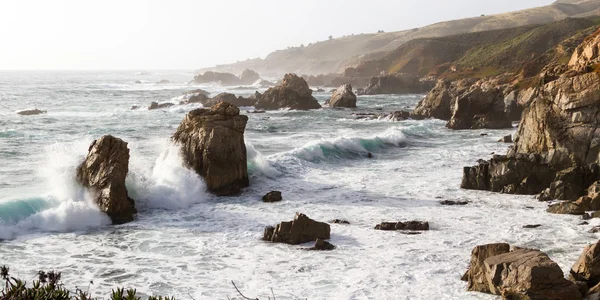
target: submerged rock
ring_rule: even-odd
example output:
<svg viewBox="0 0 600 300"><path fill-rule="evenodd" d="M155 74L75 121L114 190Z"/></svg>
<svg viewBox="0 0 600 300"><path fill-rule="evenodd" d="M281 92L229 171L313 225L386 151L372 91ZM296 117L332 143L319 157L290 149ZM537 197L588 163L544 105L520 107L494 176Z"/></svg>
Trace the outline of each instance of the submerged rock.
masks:
<svg viewBox="0 0 600 300"><path fill-rule="evenodd" d="M27 116L43 114L47 113L47 111L46 110L42 110L35 109L31 110L26 110L17 112L17 114Z"/></svg>
<svg viewBox="0 0 600 300"><path fill-rule="evenodd" d="M507 135L505 136L498 141L498 142L505 143L513 143L512 135Z"/></svg>
<svg viewBox="0 0 600 300"><path fill-rule="evenodd" d="M314 246L311 248L309 248L309 250L318 251L330 251L335 249L335 246L328 242L322 239L317 239Z"/></svg>
<svg viewBox="0 0 600 300"><path fill-rule="evenodd" d="M83 186L89 189L95 202L101 211L107 214L111 219L113 224L120 224L133 221L136 210L134 200L129 197L125 181L128 172L129 154L127 143L120 139L109 135L105 135L91 144L86 159L77 167L77 181Z"/></svg>
<svg viewBox="0 0 600 300"><path fill-rule="evenodd" d="M336 224L340 224L349 225L350 223L350 222L344 219L335 219L330 221L329 222L329 223Z"/></svg>
<svg viewBox="0 0 600 300"><path fill-rule="evenodd" d="M244 140L244 130L249 117L239 114L239 109L230 103L221 102L209 109L198 109L189 111L173 136L173 140L181 145L182 155L185 163L203 177L209 191L217 195L235 195L240 193L241 189L249 185L247 169L247 155Z"/></svg>
<svg viewBox="0 0 600 300"><path fill-rule="evenodd" d="M425 231L429 230L429 222L413 221L409 221L407 222L384 222L375 226L375 230L393 231L397 230L418 231Z"/></svg>
<svg viewBox="0 0 600 300"><path fill-rule="evenodd" d="M332 97L324 104L333 107L337 107L356 108L357 99L356 95L352 92L352 86L349 84L344 84L332 93Z"/></svg>
<svg viewBox="0 0 600 300"><path fill-rule="evenodd" d="M443 200L445 201L440 201L441 206L442 205L451 206L462 206L467 205L470 203L467 201L461 201L447 200Z"/></svg>
<svg viewBox="0 0 600 300"><path fill-rule="evenodd" d="M286 74L281 85L270 88L261 95L257 95L257 101L255 105L256 109L275 110L285 108L300 110L318 109L322 107L312 95L312 92L305 80L294 74Z"/></svg>
<svg viewBox="0 0 600 300"><path fill-rule="evenodd" d="M204 107L211 107L215 105L220 102L227 102L232 104L238 107L243 107L254 106L256 102L256 99L252 97L246 98L229 93L224 92L219 94L214 97L203 102L202 103Z"/></svg>
<svg viewBox="0 0 600 300"><path fill-rule="evenodd" d="M148 109L149 110L159 109L166 108L170 107L174 105L173 103L164 103L152 102Z"/></svg>
<svg viewBox="0 0 600 300"><path fill-rule="evenodd" d="M279 191L271 191L262 197L262 201L265 202L269 203L282 201L282 193Z"/></svg>
<svg viewBox="0 0 600 300"><path fill-rule="evenodd" d="M286 222L282 222L275 227L266 227L264 233L263 240L272 242L285 243L295 245L318 240L316 239L321 239L325 240L330 238L330 225L326 223L314 221L303 214L297 213L293 221Z"/></svg>

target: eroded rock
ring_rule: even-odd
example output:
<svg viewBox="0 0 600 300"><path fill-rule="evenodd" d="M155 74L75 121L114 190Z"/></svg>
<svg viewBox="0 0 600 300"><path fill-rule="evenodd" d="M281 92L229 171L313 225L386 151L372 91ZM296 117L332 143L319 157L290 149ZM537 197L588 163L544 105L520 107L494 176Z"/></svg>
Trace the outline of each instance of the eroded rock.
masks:
<svg viewBox="0 0 600 300"><path fill-rule="evenodd" d="M286 222L282 222L274 227L266 227L263 236L263 240L272 242L285 243L295 245L317 240L318 239L326 240L330 238L330 225L326 223L314 221L303 214L297 213L293 221Z"/></svg>
<svg viewBox="0 0 600 300"><path fill-rule="evenodd" d="M349 84L344 84L332 93L332 97L324 104L333 107L337 107L356 108L357 99L356 95L352 92L352 86Z"/></svg>

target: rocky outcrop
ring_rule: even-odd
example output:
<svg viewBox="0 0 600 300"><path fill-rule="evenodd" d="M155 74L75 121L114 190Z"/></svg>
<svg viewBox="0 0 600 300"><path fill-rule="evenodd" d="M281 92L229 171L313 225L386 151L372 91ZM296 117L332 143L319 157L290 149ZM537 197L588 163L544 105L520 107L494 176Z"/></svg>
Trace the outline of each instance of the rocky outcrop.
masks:
<svg viewBox="0 0 600 300"><path fill-rule="evenodd" d="M150 106L149 105L148 110L152 110L166 108L170 107L174 105L176 105L175 104L167 102L165 103L152 102Z"/></svg>
<svg viewBox="0 0 600 300"><path fill-rule="evenodd" d="M208 99L203 102L201 102L204 107L211 107L215 105L220 102L227 102L234 105L238 107L245 107L254 106L256 102L256 98L254 97L245 98L241 96L237 96L233 94L224 92L225 93L221 93L210 99Z"/></svg>
<svg viewBox="0 0 600 300"><path fill-rule="evenodd" d="M240 84L244 84L249 85L253 84L261 79L260 75L255 71L247 69L245 69L241 74L239 78L240 80Z"/></svg>
<svg viewBox="0 0 600 300"><path fill-rule="evenodd" d="M392 231L425 231L429 230L429 222L413 221L409 221L407 222L384 222L375 226L375 230Z"/></svg>
<svg viewBox="0 0 600 300"><path fill-rule="evenodd" d="M586 247L581 255L570 271L570 278L575 281L579 281L587 283L588 288L592 288L600 283L600 240L594 244L590 245Z"/></svg>
<svg viewBox="0 0 600 300"><path fill-rule="evenodd" d="M197 90L190 91L183 94L182 97L186 98L188 98L183 100L178 104L198 103L202 103L208 100L209 98L210 93L204 90L200 89L195 89Z"/></svg>
<svg viewBox="0 0 600 300"><path fill-rule="evenodd" d="M356 95L352 92L352 86L348 84L341 85L337 90L332 93L332 97L324 104L332 107L337 107L356 108L357 99Z"/></svg>
<svg viewBox="0 0 600 300"><path fill-rule="evenodd" d="M332 244L322 239L317 239L314 246L308 249L308 250L319 251L330 251L335 249L335 246Z"/></svg>
<svg viewBox="0 0 600 300"><path fill-rule="evenodd" d="M297 213L293 221L286 222L282 222L274 227L269 226L265 228L264 233L263 240L273 242L290 244L295 245L305 243L319 239L325 240L330 238L330 225L326 223L314 221L305 215L300 213Z"/></svg>
<svg viewBox="0 0 600 300"><path fill-rule="evenodd" d="M238 108L228 102L219 102L210 109L198 109L189 111L173 136L173 140L181 146L182 156L185 163L203 177L209 191L217 195L235 195L240 193L241 189L249 185L247 169L247 155L244 140L244 130L249 117L239 114Z"/></svg>
<svg viewBox="0 0 600 300"><path fill-rule="evenodd" d="M47 113L47 111L46 110L42 110L35 109L31 110L28 110L20 111L16 114L27 116L43 114Z"/></svg>
<svg viewBox="0 0 600 300"><path fill-rule="evenodd" d="M517 248L511 252L508 244L501 243L478 246L473 249L469 268L462 279L468 282L468 290L499 295L506 299L559 300L576 299L583 299L578 286L574 283L565 279L562 269L544 253L538 250Z"/></svg>
<svg viewBox="0 0 600 300"><path fill-rule="evenodd" d="M132 221L136 212L134 200L129 197L125 182L128 171L129 155L129 150L126 142L110 135L105 135L90 145L86 159L78 166L76 177L78 182L90 191L95 202L101 211L107 214L111 219L113 224L120 224Z"/></svg>
<svg viewBox="0 0 600 300"><path fill-rule="evenodd" d="M233 74L208 71L203 74L199 74L195 76L193 81L195 84L199 84L210 83L215 82L225 86L236 85L240 85L240 79Z"/></svg>
<svg viewBox="0 0 600 300"><path fill-rule="evenodd" d="M282 193L279 191L271 191L262 197L262 201L265 202L269 203L282 201Z"/></svg>
<svg viewBox="0 0 600 300"><path fill-rule="evenodd" d="M408 74L389 74L376 77L372 77L369 84L363 91L364 95L393 94L414 94L427 92L433 88L435 82L428 80L422 80L420 77Z"/></svg>
<svg viewBox="0 0 600 300"><path fill-rule="evenodd" d="M589 64L594 62L599 58L582 53L594 53L595 45L600 42L600 30L577 48L569 66L548 66L540 76L543 84L535 88L535 94L528 107L524 110L515 141L514 147L510 149L508 154L500 159L495 158L488 162L484 162L475 167L465 169L463 180L463 187L522 194L537 193L544 192L540 196L541 201L554 199L574 201L585 195L587 188L600 179L599 161L600 147L600 75L591 69ZM567 212L572 211L579 213L578 205L563 204L551 210ZM490 184L490 178L494 178L495 184ZM579 202L585 204L586 200L582 198ZM497 162L505 166L502 170Z"/></svg>
<svg viewBox="0 0 600 300"><path fill-rule="evenodd" d="M258 100L255 105L256 109L275 110L285 108L300 110L318 109L322 107L312 95L312 92L305 80L294 74L285 74L282 84L272 88L270 88L261 95L256 97Z"/></svg>
<svg viewBox="0 0 600 300"><path fill-rule="evenodd" d="M439 80L436 84L423 100L420 101L412 113L413 118L421 119L428 118L434 118L444 120L450 120L452 113L453 107L456 101L456 97L463 93L472 85L476 82L474 79L465 79L452 82L445 80Z"/></svg>

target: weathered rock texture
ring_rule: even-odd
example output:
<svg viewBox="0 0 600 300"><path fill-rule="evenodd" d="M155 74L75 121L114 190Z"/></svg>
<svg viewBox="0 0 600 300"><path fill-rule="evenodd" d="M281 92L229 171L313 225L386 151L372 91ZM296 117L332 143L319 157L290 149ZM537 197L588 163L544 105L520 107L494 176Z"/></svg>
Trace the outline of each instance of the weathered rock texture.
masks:
<svg viewBox="0 0 600 300"><path fill-rule="evenodd" d="M271 191L262 197L262 201L265 202L269 203L282 201L282 193L279 191Z"/></svg>
<svg viewBox="0 0 600 300"><path fill-rule="evenodd" d="M600 179L599 161L600 147L600 75L595 70L599 58L596 50L600 42L600 30L583 42L575 51L569 65L549 65L541 72L542 84L534 88L534 94L528 107L524 110L515 143L506 156L498 156L487 162L481 161L479 165L465 170L463 178L463 188L490 190L521 194L534 194L542 192L540 200L554 199L576 201L578 202L553 208L553 212L566 212L573 211L579 214L581 210L575 206L591 204L588 199L577 199L584 196L590 197L588 188ZM591 192L592 196L598 193Z"/></svg>
<svg viewBox="0 0 600 300"><path fill-rule="evenodd" d="M262 94L257 100L258 100L255 105L256 109L275 110L285 108L300 110L318 109L322 107L312 95L312 92L305 80L294 74L285 74L282 84L269 89Z"/></svg>
<svg viewBox="0 0 600 300"><path fill-rule="evenodd" d="M473 249L471 255L471 261L468 269L463 277L464 281L468 281L468 291L474 291L487 293L491 292L486 276L486 270L483 262L488 258L494 256L510 252L510 245L505 243L498 243L496 244L490 244L478 246Z"/></svg>
<svg viewBox="0 0 600 300"><path fill-rule="evenodd" d="M344 84L332 93L332 96L325 104L331 107L337 107L356 108L357 98L352 90L352 86L349 84Z"/></svg>
<svg viewBox="0 0 600 300"><path fill-rule="evenodd" d="M219 195L235 195L240 193L241 189L249 185L247 169L247 155L244 140L244 132L248 117L240 114L238 108L228 102L219 102L210 109L198 109L189 111L173 136L173 140L181 145L182 155L185 163L203 177L210 192Z"/></svg>
<svg viewBox="0 0 600 300"><path fill-rule="evenodd" d="M80 164L77 169L77 181L91 192L94 200L100 210L108 215L114 224L120 224L132 221L136 212L134 200L129 197L125 183L125 180L128 172L129 152L126 142L110 135L105 135L91 144L85 161Z"/></svg>
<svg viewBox="0 0 600 300"><path fill-rule="evenodd" d="M594 244L587 246L578 260L570 270L570 278L575 281L580 281L585 282L590 289L600 283L600 240Z"/></svg>
<svg viewBox="0 0 600 300"><path fill-rule="evenodd" d="M367 95L388 94L400 94L423 93L427 92L432 89L434 82L429 80L422 80L420 77L409 74L388 74L376 77L372 77L368 85L361 94Z"/></svg>
<svg viewBox="0 0 600 300"><path fill-rule="evenodd" d="M263 240L268 241L295 245L317 240L318 239L326 240L330 238L330 225L326 223L314 221L303 214L297 213L293 221L286 222L282 222L275 227L266 227L264 233Z"/></svg>
<svg viewBox="0 0 600 300"><path fill-rule="evenodd" d="M429 222L413 221L409 221L407 222L384 222L375 226L375 230L393 231L397 230L420 231L425 231L429 230Z"/></svg>
<svg viewBox="0 0 600 300"><path fill-rule="evenodd" d="M224 92L219 94L214 97L201 102L204 107L211 107L215 105L220 102L227 102L234 105L238 107L243 107L254 106L256 102L256 98L254 97L245 98L241 96L237 96L233 94Z"/></svg>

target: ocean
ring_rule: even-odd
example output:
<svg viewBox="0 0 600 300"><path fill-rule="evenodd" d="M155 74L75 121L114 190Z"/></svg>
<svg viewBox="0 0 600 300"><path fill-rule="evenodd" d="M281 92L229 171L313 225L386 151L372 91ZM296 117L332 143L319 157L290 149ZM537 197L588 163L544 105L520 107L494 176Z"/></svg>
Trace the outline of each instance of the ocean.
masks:
<svg viewBox="0 0 600 300"><path fill-rule="evenodd" d="M277 299L497 299L489 295L466 292L466 283L459 280L470 262L470 251L477 245L497 242L542 249L567 272L587 244L597 240L597 235L588 233L589 227L600 224L597 219L582 227L578 217L546 214L546 204L529 197L460 190L463 167L474 165L478 159L505 153L509 144L497 143L500 138L516 130L447 130L443 120L401 121L356 119L351 113L367 111L378 113L412 109L424 95L395 95L359 96L357 110L324 108L312 111L272 111L262 114L250 114L245 136L251 185L238 197L218 197L205 193L203 180L183 166L177 147L169 140L186 113L200 104L175 105L165 109L146 110L152 101L180 103L182 93L201 87L214 95L224 91L246 96L265 89L255 87L241 88L189 84L193 71L96 71L32 72L0 72L0 240L0 263L10 267L12 275L29 281L41 270L59 270L67 288L89 290L94 297L105 297L117 286L136 288L141 295L170 295L182 299L240 299L231 281L247 296L267 299L273 293ZM127 185L139 211L136 221L115 227L91 202L85 191L74 182L76 166L84 159L91 141L107 133L128 141L131 155ZM264 227L292 219L297 211L319 221L347 219L351 225L331 224L331 242L338 248L329 252L303 251L301 246L261 242ZM419 236L373 230L381 221L430 221L431 230ZM284 200L278 203L263 203L260 197L272 190L282 191ZM18 111L35 108L49 111L45 115L19 116ZM441 206L440 200L471 201L467 206ZM322 105L331 94L317 91L314 95ZM523 229L529 224L542 224L538 229ZM241 108L242 114L253 108ZM143 107L132 111L134 104Z"/></svg>

